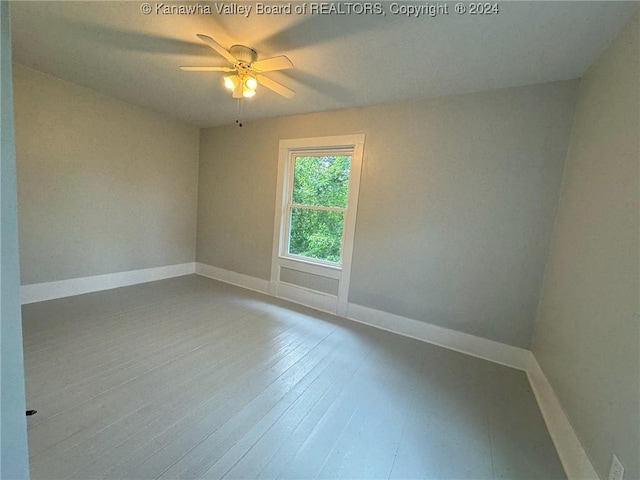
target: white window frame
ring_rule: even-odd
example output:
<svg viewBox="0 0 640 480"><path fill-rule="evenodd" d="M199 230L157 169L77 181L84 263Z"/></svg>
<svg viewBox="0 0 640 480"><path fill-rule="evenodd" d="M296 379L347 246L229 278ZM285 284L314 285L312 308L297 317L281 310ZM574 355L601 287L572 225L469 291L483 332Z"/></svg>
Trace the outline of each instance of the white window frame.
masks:
<svg viewBox="0 0 640 480"><path fill-rule="evenodd" d="M272 295L285 298L343 316L347 315L349 285L359 190L365 134L353 134L338 136L305 138L281 140L279 146L278 177L275 214L270 291ZM301 155L351 155L351 160L347 204L345 209L341 255L341 262L337 263L295 255L288 252L289 242L289 210L292 206L290 200L292 195L295 158ZM338 280L338 295L332 295L283 282L279 279L281 267Z"/></svg>

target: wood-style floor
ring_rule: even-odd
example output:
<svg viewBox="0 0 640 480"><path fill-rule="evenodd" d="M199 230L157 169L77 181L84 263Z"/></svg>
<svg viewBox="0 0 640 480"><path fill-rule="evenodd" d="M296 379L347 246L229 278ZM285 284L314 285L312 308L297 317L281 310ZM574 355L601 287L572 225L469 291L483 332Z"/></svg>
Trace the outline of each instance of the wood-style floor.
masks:
<svg viewBox="0 0 640 480"><path fill-rule="evenodd" d="M27 405L39 412L28 420L31 471L33 479L282 478L566 479L524 373L502 366L192 275L163 281L23 306Z"/></svg>

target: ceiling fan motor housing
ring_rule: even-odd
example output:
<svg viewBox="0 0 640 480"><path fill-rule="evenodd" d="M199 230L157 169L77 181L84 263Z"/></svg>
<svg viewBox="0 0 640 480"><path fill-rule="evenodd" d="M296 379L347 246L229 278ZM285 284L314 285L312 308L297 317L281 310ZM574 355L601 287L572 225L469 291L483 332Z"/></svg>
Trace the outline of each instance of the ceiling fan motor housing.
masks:
<svg viewBox="0 0 640 480"><path fill-rule="evenodd" d="M236 58L239 63L243 63L249 65L257 60L258 56L256 51L250 48L243 45L233 45L229 50L232 56Z"/></svg>

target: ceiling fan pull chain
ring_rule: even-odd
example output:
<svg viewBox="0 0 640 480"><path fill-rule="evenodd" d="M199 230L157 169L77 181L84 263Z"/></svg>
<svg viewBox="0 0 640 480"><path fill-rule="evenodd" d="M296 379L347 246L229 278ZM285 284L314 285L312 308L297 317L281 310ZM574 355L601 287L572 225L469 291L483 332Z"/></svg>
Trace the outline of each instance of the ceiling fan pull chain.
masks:
<svg viewBox="0 0 640 480"><path fill-rule="evenodd" d="M236 118L237 116L236 122L240 128L241 127L243 126L242 120L243 112L243 100L244 99L241 98L237 99L236 110Z"/></svg>

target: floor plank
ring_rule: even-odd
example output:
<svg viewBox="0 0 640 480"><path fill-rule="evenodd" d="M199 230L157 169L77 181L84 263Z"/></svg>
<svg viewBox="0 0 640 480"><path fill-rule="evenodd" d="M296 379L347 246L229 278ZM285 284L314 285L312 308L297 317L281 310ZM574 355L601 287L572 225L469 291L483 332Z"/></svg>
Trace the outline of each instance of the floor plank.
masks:
<svg viewBox="0 0 640 480"><path fill-rule="evenodd" d="M39 414L28 418L31 475L35 479L311 478L566 479L524 373L515 370L193 275L157 282L23 306L27 401Z"/></svg>

